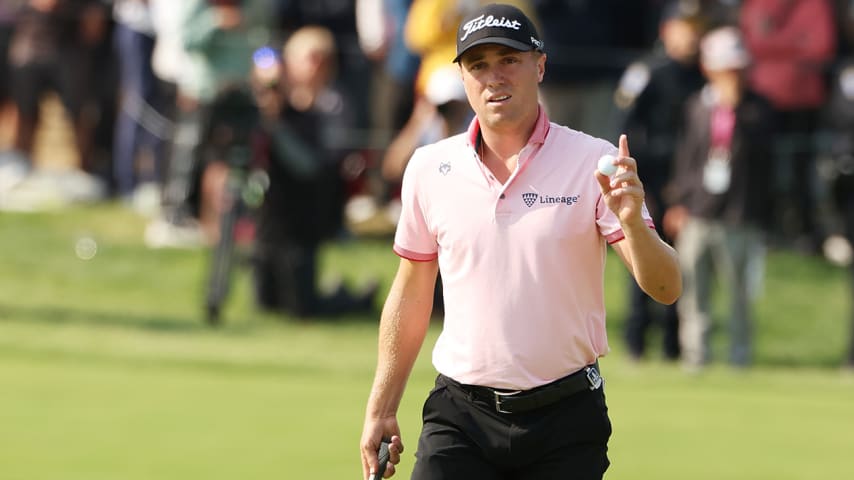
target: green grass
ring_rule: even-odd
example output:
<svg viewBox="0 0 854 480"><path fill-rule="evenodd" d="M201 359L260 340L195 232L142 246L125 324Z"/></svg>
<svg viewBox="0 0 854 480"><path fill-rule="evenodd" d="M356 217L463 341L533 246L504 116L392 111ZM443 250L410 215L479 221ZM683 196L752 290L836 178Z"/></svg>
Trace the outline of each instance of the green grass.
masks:
<svg viewBox="0 0 854 480"><path fill-rule="evenodd" d="M106 205L40 214L0 214L0 479L9 480L359 478L358 439L375 360L377 317L308 322L262 314L252 307L246 270L239 270L221 329L206 328L200 315L206 251L145 250L141 240L144 221L116 206ZM610 479L854 479L854 376L840 371L848 330L849 292L847 272L814 259L775 251L769 259L765 293L757 305L757 366L736 372L719 363L696 377L655 359L639 365L627 362L620 338L626 275L613 256L608 263L607 296L612 353L602 361L614 431L610 446ZM323 282L332 282L338 273L354 285L379 276L386 290L397 263L387 239L354 241L328 248L323 255ZM407 449L399 478L408 478L420 424L420 405L435 376L428 355L439 329L432 328L404 398L400 418ZM98 254L87 262L74 255L74 243L83 236L96 239ZM715 353L725 359L726 340L724 324L715 333ZM722 315L725 298L716 302Z"/></svg>

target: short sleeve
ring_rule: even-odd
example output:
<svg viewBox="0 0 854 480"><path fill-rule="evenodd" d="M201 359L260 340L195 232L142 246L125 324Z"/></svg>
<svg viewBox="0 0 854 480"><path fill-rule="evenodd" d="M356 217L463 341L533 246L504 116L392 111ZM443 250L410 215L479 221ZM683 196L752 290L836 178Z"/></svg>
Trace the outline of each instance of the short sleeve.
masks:
<svg viewBox="0 0 854 480"><path fill-rule="evenodd" d="M421 178L423 170L423 154L421 150L416 150L405 171L402 182L401 197L401 213L396 231L393 249L397 255L410 260L419 261L430 261L437 258L438 246L436 237L429 227L425 210L429 198L422 194L425 179Z"/></svg>

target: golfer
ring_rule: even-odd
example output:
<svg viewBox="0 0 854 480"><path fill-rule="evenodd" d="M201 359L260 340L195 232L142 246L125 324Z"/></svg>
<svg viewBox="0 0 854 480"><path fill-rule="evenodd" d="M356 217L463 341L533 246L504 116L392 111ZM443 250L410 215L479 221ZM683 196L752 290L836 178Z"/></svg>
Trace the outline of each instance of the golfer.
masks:
<svg viewBox="0 0 854 480"><path fill-rule="evenodd" d="M428 328L437 270L443 278L445 309L443 330L433 350L433 363L440 374L423 408L423 427L415 455L413 479L600 479L608 467L607 444L611 431L597 359L608 352L603 289L606 243L611 245L646 294L667 305L679 297L682 285L675 252L657 236L644 205L644 191L624 135L616 148L608 142L550 122L538 100L538 86L546 72L544 46L531 21L518 8L491 3L464 19L458 29L456 58L468 100L476 115L467 132L418 149L407 166L402 183L402 211L393 246L401 261L384 307L380 324L378 368L369 398L360 448L365 479L378 468L376 451L383 437L392 439L386 478L392 475L404 449L396 416L405 385ZM605 154L616 156L617 172L610 178L597 171L597 161Z"/></svg>

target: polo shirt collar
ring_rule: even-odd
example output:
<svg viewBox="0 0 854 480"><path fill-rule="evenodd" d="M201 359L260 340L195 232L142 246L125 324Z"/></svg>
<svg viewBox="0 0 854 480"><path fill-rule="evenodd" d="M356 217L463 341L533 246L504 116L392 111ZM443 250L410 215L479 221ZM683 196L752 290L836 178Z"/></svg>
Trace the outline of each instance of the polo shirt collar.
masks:
<svg viewBox="0 0 854 480"><path fill-rule="evenodd" d="M533 131L527 143L528 145L535 144L541 145L544 143L550 127L550 121L542 105L538 105L538 117ZM471 122L467 130L467 139L470 146L476 149L478 142L478 137L480 134L480 126L476 115Z"/></svg>

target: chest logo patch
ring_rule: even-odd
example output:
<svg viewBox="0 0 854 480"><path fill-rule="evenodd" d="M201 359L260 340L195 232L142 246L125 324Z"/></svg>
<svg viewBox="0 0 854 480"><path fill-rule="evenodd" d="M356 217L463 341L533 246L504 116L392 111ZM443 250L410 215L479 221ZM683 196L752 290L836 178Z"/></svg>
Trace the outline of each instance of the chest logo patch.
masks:
<svg viewBox="0 0 854 480"><path fill-rule="evenodd" d="M451 164L448 162L442 162L439 167L439 171L442 175L446 175L450 172L451 168Z"/></svg>
<svg viewBox="0 0 854 480"><path fill-rule="evenodd" d="M523 200L527 207L532 207L534 203L546 204L571 206L578 203L580 199L580 195L573 195L569 196L563 195L558 196L544 195L540 196L539 194L532 192L527 192L522 194Z"/></svg>
<svg viewBox="0 0 854 480"><path fill-rule="evenodd" d="M538 197L537 193L528 192L522 194L523 200L526 205L530 208L536 201Z"/></svg>

